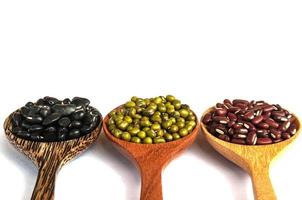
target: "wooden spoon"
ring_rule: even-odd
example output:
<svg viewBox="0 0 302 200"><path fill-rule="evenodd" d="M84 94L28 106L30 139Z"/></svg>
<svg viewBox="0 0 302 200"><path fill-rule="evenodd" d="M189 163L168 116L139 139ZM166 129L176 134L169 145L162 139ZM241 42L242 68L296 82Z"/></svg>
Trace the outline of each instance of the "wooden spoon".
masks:
<svg viewBox="0 0 302 200"><path fill-rule="evenodd" d="M102 122L100 122L97 128L90 133L86 135L79 138L65 141L57 142L40 142L27 140L16 137L12 132L11 115L5 120L4 125L5 133L10 143L14 145L18 150L22 152L30 158L38 168L39 170L38 176L34 190L32 195L31 200L50 200L54 199L54 195L55 179L57 171L65 164L76 156L81 152L89 147L98 137L102 126Z"/></svg>
<svg viewBox="0 0 302 200"><path fill-rule="evenodd" d="M186 136L178 140L170 142L157 144L138 144L124 141L112 135L108 129L106 124L109 118L108 114L104 120L103 124L104 130L106 136L117 148L123 154L127 157L136 165L140 172L142 181L141 186L141 200L163 200L162 192L161 173L164 167L178 154L193 143L196 137L199 130L198 120L196 126L192 132Z"/></svg>
<svg viewBox="0 0 302 200"><path fill-rule="evenodd" d="M283 141L278 143L266 145L244 145L236 144L224 141L214 136L210 133L208 131L205 124L201 121L201 125L202 131L205 136L207 140L214 148L216 150L228 159L236 164L243 169L248 172L252 179L253 184L254 198L256 200L275 200L277 199L272 186L269 176L269 167L271 162L278 154L282 150L288 145L296 139L300 131L300 121L296 118L297 131L295 135L289 139ZM201 119L208 113L214 109L212 107L206 111Z"/></svg>

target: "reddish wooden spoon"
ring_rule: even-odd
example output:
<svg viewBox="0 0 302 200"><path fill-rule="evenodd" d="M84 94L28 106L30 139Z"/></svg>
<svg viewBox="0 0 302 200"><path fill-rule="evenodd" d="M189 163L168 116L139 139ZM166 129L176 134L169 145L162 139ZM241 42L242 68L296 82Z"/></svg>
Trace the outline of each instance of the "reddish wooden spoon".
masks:
<svg viewBox="0 0 302 200"><path fill-rule="evenodd" d="M162 200L163 198L162 192L161 173L163 169L174 157L193 143L196 137L199 130L199 123L196 119L196 126L192 132L186 136L178 140L170 142L158 144L138 144L124 141L112 135L108 129L106 124L109 118L108 114L103 121L103 126L106 137L112 142L114 143L118 150L132 161L136 165L140 172L142 181L141 186L141 200Z"/></svg>

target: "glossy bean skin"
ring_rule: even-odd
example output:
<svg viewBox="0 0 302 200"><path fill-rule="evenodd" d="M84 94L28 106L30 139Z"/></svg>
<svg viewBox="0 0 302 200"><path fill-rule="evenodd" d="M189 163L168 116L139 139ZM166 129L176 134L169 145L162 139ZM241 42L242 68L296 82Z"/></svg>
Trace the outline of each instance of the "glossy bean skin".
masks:
<svg viewBox="0 0 302 200"><path fill-rule="evenodd" d="M40 99L34 103L30 102L26 103L23 107L14 112L11 116L13 123L13 130L15 130L14 134L21 138L34 141L45 142L54 142L78 138L90 132L98 126L101 121L101 114L94 108L89 105L90 102L87 98L75 97L71 100L67 98L61 101L53 97L46 96L46 97Z"/></svg>
<svg viewBox="0 0 302 200"><path fill-rule="evenodd" d="M210 112L206 114L202 121L206 126L209 132L222 140L238 144L247 145L266 145L283 141L292 137L297 132L296 124L297 122L294 116L290 112L283 108L278 104L269 104L264 101L249 101L241 99L236 99L232 101L226 98L222 103L217 103L215 108Z"/></svg>

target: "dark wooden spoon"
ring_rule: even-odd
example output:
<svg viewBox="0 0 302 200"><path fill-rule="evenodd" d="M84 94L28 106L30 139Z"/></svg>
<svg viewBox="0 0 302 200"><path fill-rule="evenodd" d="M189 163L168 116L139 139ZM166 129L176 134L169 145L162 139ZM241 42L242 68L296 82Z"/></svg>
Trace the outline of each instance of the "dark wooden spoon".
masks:
<svg viewBox="0 0 302 200"><path fill-rule="evenodd" d="M102 120L99 124L92 132L84 136L75 139L57 142L41 142L26 140L15 136L12 132L12 128L11 115L5 120L4 125L5 133L10 143L14 145L18 150L22 152L26 155L32 160L39 170L38 176L34 190L32 195L31 200L50 200L54 199L55 178L58 171L61 167L80 153L88 148L98 137L100 133L102 126Z"/></svg>

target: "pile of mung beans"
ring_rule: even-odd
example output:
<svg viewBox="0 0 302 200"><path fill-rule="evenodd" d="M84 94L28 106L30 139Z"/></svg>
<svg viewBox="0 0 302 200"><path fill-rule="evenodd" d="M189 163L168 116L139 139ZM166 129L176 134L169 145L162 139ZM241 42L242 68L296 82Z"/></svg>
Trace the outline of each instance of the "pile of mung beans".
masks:
<svg viewBox="0 0 302 200"><path fill-rule="evenodd" d="M151 144L163 143L177 140L190 134L196 125L196 117L188 105L182 103L172 95L167 95L166 97L162 96L151 98L144 98L132 97L130 101L127 102L118 108L110 112L107 124L109 130L112 135L125 141L136 143Z"/></svg>
<svg viewBox="0 0 302 200"><path fill-rule="evenodd" d="M254 145L260 145L276 143L290 138L295 134L297 129L295 116L278 104L269 104L263 101L249 101L240 99L236 99L232 101L226 99L221 103L217 103L214 109L203 117L202 121L206 126L208 131L215 136L226 141L239 144Z"/></svg>

